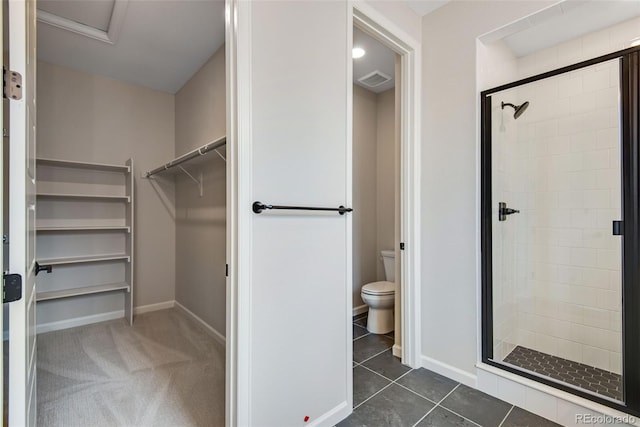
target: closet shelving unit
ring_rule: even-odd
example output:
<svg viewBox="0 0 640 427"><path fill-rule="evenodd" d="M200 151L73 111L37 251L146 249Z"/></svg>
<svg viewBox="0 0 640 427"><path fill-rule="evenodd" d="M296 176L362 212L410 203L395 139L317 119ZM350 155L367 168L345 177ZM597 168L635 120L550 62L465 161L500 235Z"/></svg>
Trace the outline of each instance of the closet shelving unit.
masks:
<svg viewBox="0 0 640 427"><path fill-rule="evenodd" d="M37 249L36 258L39 265L52 267L51 275L41 271L36 280L36 301L41 302L106 293L123 292L125 317L131 325L133 319L134 225L134 172L132 158L122 165L39 158L35 160L38 168L37 189L36 195L38 204L36 224ZM92 275L92 267L107 265L111 267ZM64 273L60 279L56 279L56 272Z"/></svg>

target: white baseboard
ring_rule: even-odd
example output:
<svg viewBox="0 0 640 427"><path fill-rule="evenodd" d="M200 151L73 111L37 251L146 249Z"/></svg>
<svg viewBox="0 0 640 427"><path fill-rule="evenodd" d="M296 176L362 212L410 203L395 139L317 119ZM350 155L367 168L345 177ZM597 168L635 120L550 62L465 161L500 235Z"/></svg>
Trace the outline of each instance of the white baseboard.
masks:
<svg viewBox="0 0 640 427"><path fill-rule="evenodd" d="M45 323L37 325L36 330L37 334L49 332L71 328L96 323L123 318L124 316L124 310L116 311L87 316L77 317L60 321ZM160 303L152 304L142 306L134 307L134 315L146 313L154 311L172 308L175 306L175 301L168 301ZM4 340L8 339L6 332L5 335Z"/></svg>
<svg viewBox="0 0 640 427"><path fill-rule="evenodd" d="M567 426L588 425L627 426L631 425L640 426L640 418L590 400L495 367L480 362L476 364L478 371L478 389L523 409L554 421L560 425ZM591 421L586 421L587 417L591 417ZM580 423L580 417L584 417Z"/></svg>
<svg viewBox="0 0 640 427"><path fill-rule="evenodd" d="M225 336L215 329L194 313L177 301L175 301L175 307L179 309L189 316L194 320L204 327L211 336L217 341L223 345L226 345L226 340Z"/></svg>
<svg viewBox="0 0 640 427"><path fill-rule="evenodd" d="M364 305L358 306L353 308L353 316L355 316L364 313L368 311L368 307L366 304L362 304Z"/></svg>
<svg viewBox="0 0 640 427"><path fill-rule="evenodd" d="M394 344L392 348L392 353L395 357L402 358L402 347L397 344Z"/></svg>
<svg viewBox="0 0 640 427"><path fill-rule="evenodd" d="M142 306L134 307L134 315L161 310L168 309L175 307L176 302L173 300L167 301L159 303L151 304Z"/></svg>
<svg viewBox="0 0 640 427"><path fill-rule="evenodd" d="M38 334L60 330L96 323L123 318L124 316L124 310L115 311L86 316L79 317L58 321L40 324L36 328L36 333Z"/></svg>
<svg viewBox="0 0 640 427"><path fill-rule="evenodd" d="M308 427L325 426L334 426L344 419L352 412L350 407L347 407L347 403L348 402L344 401L338 405L327 412L319 416L308 424Z"/></svg>
<svg viewBox="0 0 640 427"><path fill-rule="evenodd" d="M422 367L454 380L458 382L473 388L477 388L477 376L463 370L423 355L421 357Z"/></svg>

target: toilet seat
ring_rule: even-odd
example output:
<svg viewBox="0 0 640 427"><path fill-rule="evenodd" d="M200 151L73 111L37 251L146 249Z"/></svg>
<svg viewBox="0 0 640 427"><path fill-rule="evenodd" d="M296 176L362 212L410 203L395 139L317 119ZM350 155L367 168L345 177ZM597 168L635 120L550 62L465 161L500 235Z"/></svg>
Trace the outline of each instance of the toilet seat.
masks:
<svg viewBox="0 0 640 427"><path fill-rule="evenodd" d="M362 287L361 293L376 296L391 295L395 294L395 283L387 281L379 281L366 284Z"/></svg>

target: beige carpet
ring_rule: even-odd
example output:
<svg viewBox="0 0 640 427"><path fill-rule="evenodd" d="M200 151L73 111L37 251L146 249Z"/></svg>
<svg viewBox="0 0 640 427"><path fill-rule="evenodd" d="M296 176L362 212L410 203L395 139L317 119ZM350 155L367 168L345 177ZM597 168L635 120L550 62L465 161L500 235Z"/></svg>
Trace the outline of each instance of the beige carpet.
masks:
<svg viewBox="0 0 640 427"><path fill-rule="evenodd" d="M38 408L38 426L50 426L79 427L96 426L224 426L224 414L225 348L215 341L197 324L177 310L171 309L136 316L133 327L128 326L123 319L38 335L37 374Z"/></svg>

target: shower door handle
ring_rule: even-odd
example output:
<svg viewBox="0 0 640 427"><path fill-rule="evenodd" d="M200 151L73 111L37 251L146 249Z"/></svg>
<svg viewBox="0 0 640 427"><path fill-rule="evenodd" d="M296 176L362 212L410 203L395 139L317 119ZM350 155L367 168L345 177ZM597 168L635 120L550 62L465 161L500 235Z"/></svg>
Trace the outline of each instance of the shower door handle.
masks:
<svg viewBox="0 0 640 427"><path fill-rule="evenodd" d="M521 211L510 208L508 208L505 202L499 202L499 221L505 221L508 214L509 215L517 213L521 213L519 212Z"/></svg>
<svg viewBox="0 0 640 427"><path fill-rule="evenodd" d="M624 232L623 221L613 221L613 226L612 235L623 235Z"/></svg>

